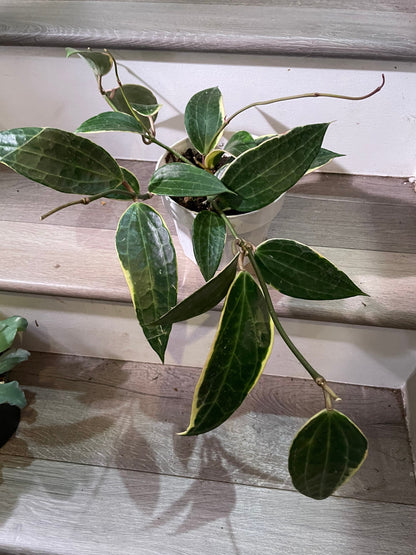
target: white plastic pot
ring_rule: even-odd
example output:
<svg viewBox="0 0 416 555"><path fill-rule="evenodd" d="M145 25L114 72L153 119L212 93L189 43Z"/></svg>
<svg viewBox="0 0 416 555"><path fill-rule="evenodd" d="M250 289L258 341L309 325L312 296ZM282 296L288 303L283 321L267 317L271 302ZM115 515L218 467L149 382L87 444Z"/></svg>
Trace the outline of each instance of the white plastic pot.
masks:
<svg viewBox="0 0 416 555"><path fill-rule="evenodd" d="M236 215L227 216L236 230L238 234L246 240L257 245L266 239L268 231L273 220L282 208L284 197L284 193L270 204L262 208L255 211ZM165 207L171 215L176 229L179 242L186 256L195 263L196 262L193 251L192 236L192 228L194 219L197 213L182 206L168 196L163 196L162 200ZM233 248L234 244L234 239L227 229L227 237L223 255L220 265L220 268L224 267L234 256ZM173 149L182 154L191 146L188 138L185 138L172 145ZM156 168L158 168L166 164L166 153L158 160Z"/></svg>

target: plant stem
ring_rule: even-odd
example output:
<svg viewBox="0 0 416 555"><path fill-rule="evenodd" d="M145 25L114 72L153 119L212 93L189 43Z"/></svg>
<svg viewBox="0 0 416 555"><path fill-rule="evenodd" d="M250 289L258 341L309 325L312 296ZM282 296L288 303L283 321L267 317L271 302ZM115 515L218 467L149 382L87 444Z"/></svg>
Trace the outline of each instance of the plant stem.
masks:
<svg viewBox="0 0 416 555"><path fill-rule="evenodd" d="M188 164L193 165L190 161L170 147L157 140L154 135L154 127L151 121L151 129L153 129L153 133L149 133L145 131L142 135L145 144L154 143L169 152L177 158L183 162ZM138 115L131 105L124 91L124 88L119 76L118 71L118 66L116 60L112 54L107 50L106 51L113 61L116 79L120 89L122 95L125 102L129 109L131 114L143 128L143 124ZM113 108L114 109L113 103L109 103Z"/></svg>
<svg viewBox="0 0 416 555"><path fill-rule="evenodd" d="M136 199L140 199L145 200L151 198L151 194L147 193L148 194L139 195L134 192L132 193L126 190L114 189L110 189L101 193L69 202L59 206L51 210L40 217L40 220L43 220L55 213L59 211L68 207L81 204L86 205L94 201L107 196L112 193L122 193L126 194L127 198Z"/></svg>
<svg viewBox="0 0 416 555"><path fill-rule="evenodd" d="M331 407L331 397L336 401L340 399L328 385L325 378L314 369L294 344L286 332L278 318L271 299L269 291L260 269L258 266L254 256L252 248L247 248L246 253L254 270L264 295L267 307L273 322L277 330L285 343L297 359L303 366L317 384L323 389L325 398L326 407L329 411Z"/></svg>
<svg viewBox="0 0 416 555"><path fill-rule="evenodd" d="M277 98L269 100L254 102L240 109L226 119L219 129L209 146L209 150L212 149L218 137L234 118L250 108L281 102L306 98L324 97L338 99L357 101L366 99L378 93L383 87L385 83L385 77L382 73L382 83L372 91L362 96L351 96L328 93L322 93L318 92L306 93Z"/></svg>
<svg viewBox="0 0 416 555"><path fill-rule="evenodd" d="M297 359L303 366L315 382L318 385L323 389L325 400L325 405L328 410L332 409L331 398L335 400L341 400L338 396L328 385L325 378L314 369L294 344L286 332L281 323L274 308L267 285L259 268L253 253L253 246L239 237L234 227L223 212L218 206L214 200L212 204L214 208L223 220L233 236L239 243L242 250L248 257L255 273L263 293L270 316L278 332L285 343Z"/></svg>
<svg viewBox="0 0 416 555"><path fill-rule="evenodd" d="M193 165L191 161L190 161L182 155L167 145L166 145L154 137L149 135L148 137L147 137L149 141L156 144L167 151L171 153L172 155L181 160L181 161L190 165Z"/></svg>

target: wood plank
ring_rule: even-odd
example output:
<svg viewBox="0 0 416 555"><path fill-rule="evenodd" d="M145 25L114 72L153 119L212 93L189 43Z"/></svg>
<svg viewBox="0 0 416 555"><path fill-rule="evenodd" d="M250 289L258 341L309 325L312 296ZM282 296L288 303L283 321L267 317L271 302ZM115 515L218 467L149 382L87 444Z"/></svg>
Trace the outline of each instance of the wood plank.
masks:
<svg viewBox="0 0 416 555"><path fill-rule="evenodd" d="M0 28L0 44L9 45L56 46L82 46L145 49L224 52L242 52L246 53L407 60L416 60L416 38L414 32L416 17L414 8L407 0L402 3L396 1L389 7L385 1L372 5L368 2L360 8L356 2L350 7L337 1L335 10L327 0L318 4L310 1L302 4L290 2L283 5L267 2L258 5L247 2L222 3L221 10L212 9L210 3L168 2L124 2L120 11L120 2L104 2L64 0L47 2L3 0Z"/></svg>
<svg viewBox="0 0 416 555"><path fill-rule="evenodd" d="M120 302L130 302L129 292L119 265L114 246L114 230L91 229L10 222L0 222L2 272L0 276L0 289L4 291L66 296ZM315 246L319 251L351 276L371 297L367 298L357 297L338 301L322 302L304 301L286 297L274 290L272 296L276 308L281 316L411 329L416 329L416 304L410 301L414 298L414 277L416 269L416 254L389 253L343 249L321 248ZM196 266L184 256L181 249L177 244L178 266L180 270L179 296L181 300L204 283ZM390 290L394 281L394 296Z"/></svg>
<svg viewBox="0 0 416 555"><path fill-rule="evenodd" d="M269 233L270 237L285 237L309 244L330 247L391 252L416 253L416 195L413 186L398 178L382 178L374 176L354 176L342 174L325 174L321 173L307 176L287 194L283 208L274 222ZM74 195L65 195L38 185L14 173L4 166L0 166L0 181L2 185L2 202L0 208L0 220L39 223L39 217L57 206L74 199ZM108 200L85 206L71 207L48 218L47 225L61 225L87 228L116 229L118 220L126 207L126 202ZM155 164L149 162L122 161L121 163L140 177L142 189L146 189ZM152 201L154 207L166 215L159 198Z"/></svg>
<svg viewBox="0 0 416 555"><path fill-rule="evenodd" d="M324 407L321 391L311 380L263 376L236 415L219 428L204 436L188 438L176 436L187 426L194 388L200 369L68 356L33 353L31 360L14 372L14 377L23 385L30 404L24 412L18 435L1 449L3 454L157 473L281 489L293 489L287 469L287 460L290 444L296 432L306 420ZM370 447L368 459L358 474L339 490L339 496L359 499L416 504L416 488L400 391L336 383L335 390L344 399L339 408L357 422L369 439Z"/></svg>
<svg viewBox="0 0 416 555"><path fill-rule="evenodd" d="M244 555L262 554L271 555L275 553L319 555L323 553L352 554L409 555L414 552L416 507L412 506L332 498L319 503L290 492L135 472L6 456L0 455L3 479L0 495L0 518L3 523L0 533L0 548L2 552L26 554L53 553L57 555L112 555L118 552L128 555L151 555L170 554L185 555L222 553Z"/></svg>

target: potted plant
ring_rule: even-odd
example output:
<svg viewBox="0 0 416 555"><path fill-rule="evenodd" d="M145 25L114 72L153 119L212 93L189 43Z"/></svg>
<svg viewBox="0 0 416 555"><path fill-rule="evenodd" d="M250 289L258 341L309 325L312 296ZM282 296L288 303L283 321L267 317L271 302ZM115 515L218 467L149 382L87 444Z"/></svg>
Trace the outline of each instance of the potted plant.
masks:
<svg viewBox="0 0 416 555"><path fill-rule="evenodd" d="M31 127L7 130L0 133L0 161L24 176L59 191L82 195L81 199L60 206L42 217L74 204L87 204L103 197L127 201L129 206L120 219L116 234L116 248L130 291L137 318L149 343L163 362L172 324L206 312L225 299L217 334L196 388L189 425L182 435L194 435L207 432L220 425L234 413L257 382L271 352L274 328L323 392L323 410L311 418L296 435L289 453L289 469L294 485L301 493L317 499L326 498L358 469L366 457L367 440L355 424L331 405L337 397L321 374L311 366L286 334L273 307L268 285L291 297L324 301L365 294L344 273L308 246L286 239L268 239L255 246L233 222L234 216L268 209L306 173L324 165L338 155L321 147L328 123L311 124L295 128L286 133L254 137L244 131L233 133L227 142L222 139L225 129L239 114L252 107L307 97L326 97L360 100L375 94L383 85L363 97L351 97L326 93L311 93L249 104L226 119L224 115L222 96L218 88L203 90L192 97L186 107L184 118L188 138L184 149L164 145L156 135L156 118L161 107L152 91L140 85L121 83L116 61L110 52L79 51L68 48L68 56L77 54L86 60L94 72L100 92L112 109L81 123L76 133L119 131L138 133L146 144L154 143L163 148L168 156L151 177L148 192L144 192L135 176L116 162L104 149L80 135L56 129ZM145 201L155 195L170 197L176 205L191 209L193 254L207 283L189 297L177 305L177 270L176 255L169 231L160 215ZM236 253L218 272L228 232ZM118 87L104 91L101 79L114 68Z"/></svg>
<svg viewBox="0 0 416 555"><path fill-rule="evenodd" d="M29 351L19 348L16 349L12 348L16 335L26 329L28 324L26 320L19 316L13 316L0 321L0 416L1 420L0 437L0 447L2 447L11 437L15 432L20 421L20 412L26 405L26 400L24 394L16 380L9 381L9 374L12 369L20 363L27 360L30 355Z"/></svg>

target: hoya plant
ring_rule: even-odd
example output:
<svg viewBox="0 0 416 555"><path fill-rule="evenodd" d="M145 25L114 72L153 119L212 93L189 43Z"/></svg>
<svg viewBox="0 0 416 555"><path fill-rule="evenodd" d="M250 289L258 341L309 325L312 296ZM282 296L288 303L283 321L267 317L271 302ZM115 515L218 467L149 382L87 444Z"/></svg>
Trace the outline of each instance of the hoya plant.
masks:
<svg viewBox="0 0 416 555"><path fill-rule="evenodd" d="M0 161L25 177L61 192L82 195L78 199L58 207L41 218L73 204L88 204L100 198L116 199L129 204L119 221L115 239L119 259L129 287L137 319L149 343L163 363L172 325L208 311L224 300L220 321L213 345L196 387L189 424L183 435L191 436L208 432L224 423L238 408L259 379L272 349L275 329L323 393L323 409L305 424L295 437L289 453L289 469L294 485L301 493L316 499L323 499L330 495L360 467L367 454L367 440L355 424L332 406L338 398L325 379L302 355L284 330L272 303L268 287L274 287L284 295L323 302L365 294L346 274L308 246L292 240L275 238L253 245L237 232L229 216L256 211L272 203L297 183L303 175L320 167L339 155L321 146L329 123L315 123L297 127L286 133L254 137L246 131L237 131L225 142L223 132L237 116L252 107L309 97L328 97L351 100L361 100L375 94L384 84L365 96L355 97L325 93L310 93L251 103L226 118L221 91L215 87L196 93L189 101L184 112L184 124L191 147L185 152L180 152L156 138L156 120L161 107L153 91L138 84L122 84L116 61L108 50L98 52L67 49L67 56L77 55L86 60L95 74L99 91L109 106L107 110L83 122L74 133L52 128L24 127L0 132ZM154 195L166 195L186 206L197 206L192 233L194 254L206 283L185 300L177 304L178 271L176 255L171 235L159 213L146 202ZM79 134L121 130L136 134L146 143L158 145L168 153L167 163L155 171L145 192L136 176L118 164L107 151ZM236 255L224 268L218 270L228 233L234 239ZM102 77L114 70L117 86L109 91L103 88Z"/></svg>
<svg viewBox="0 0 416 555"><path fill-rule="evenodd" d="M28 324L26 320L19 316L13 316L0 321L0 418L1 422L0 431L0 448L6 443L16 431L20 420L20 412L26 405L25 395L16 380L9 380L9 374L12 369L20 363L27 360L30 355L29 352L21 348L12 348L16 335L26 329Z"/></svg>

